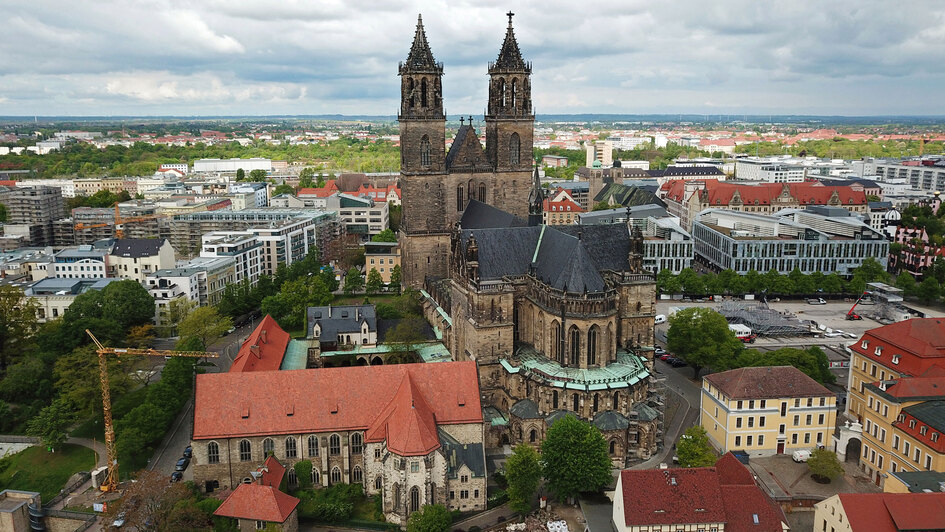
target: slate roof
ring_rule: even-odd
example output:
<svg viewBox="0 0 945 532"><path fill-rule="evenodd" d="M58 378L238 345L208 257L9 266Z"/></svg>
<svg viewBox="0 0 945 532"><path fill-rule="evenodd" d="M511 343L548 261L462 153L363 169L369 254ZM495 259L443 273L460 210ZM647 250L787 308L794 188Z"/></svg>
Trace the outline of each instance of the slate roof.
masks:
<svg viewBox="0 0 945 532"><path fill-rule="evenodd" d="M115 256L135 258L149 257L158 255L162 246L167 242L165 239L132 239L120 239L116 240L112 248L111 255Z"/></svg>
<svg viewBox="0 0 945 532"><path fill-rule="evenodd" d="M409 391L415 398L418 393L430 407L437 424L482 423L482 415L476 362L444 362L432 364L409 364L273 371L212 373L196 375L193 440L246 436L308 433L338 430L364 430L370 428L393 400L408 372L415 387Z"/></svg>
<svg viewBox="0 0 945 532"><path fill-rule="evenodd" d="M349 305L341 306L307 307L307 333L311 334L317 322L321 328L320 341L328 343L336 342L339 333L360 331L362 322L367 321L369 331L377 331L376 307L372 305Z"/></svg>
<svg viewBox="0 0 945 532"><path fill-rule="evenodd" d="M669 166L663 170L653 169L648 171L649 175L653 177L683 177L704 176L708 177L725 176L725 173L721 171L718 167L712 166Z"/></svg>
<svg viewBox="0 0 945 532"><path fill-rule="evenodd" d="M666 208L666 203L653 192L639 187L626 185L617 183L607 183L593 199L595 203L607 200L611 203L624 206L633 206L653 204Z"/></svg>
<svg viewBox="0 0 945 532"><path fill-rule="evenodd" d="M576 226L572 225L556 226L556 230L575 236L581 233L581 241L598 270L608 269L618 271L629 270L630 234L628 227L624 224L596 224L598 225Z"/></svg>
<svg viewBox="0 0 945 532"><path fill-rule="evenodd" d="M461 443L446 432L440 429L438 432L447 460L447 473L450 478L456 478L459 470L464 464L471 472L473 477L484 477L486 473L485 457L483 448L481 443L466 444ZM451 459L455 455L455 464Z"/></svg>
<svg viewBox="0 0 945 532"><path fill-rule="evenodd" d="M548 226L543 226L535 254L534 275L553 288L575 293L606 291L606 286L587 250L578 238L553 229Z"/></svg>
<svg viewBox="0 0 945 532"><path fill-rule="evenodd" d="M900 480L908 489L912 493L922 493L926 490L937 492L941 489L941 485L945 480L945 472L929 471L905 471L902 470L888 473Z"/></svg>
<svg viewBox="0 0 945 532"><path fill-rule="evenodd" d="M229 517L240 519L255 520L279 523L284 523L299 504L300 499L291 496L280 491L275 487L256 484L245 484L241 483L214 512L214 515Z"/></svg>
<svg viewBox="0 0 945 532"><path fill-rule="evenodd" d="M637 403L632 409L638 413L638 419L641 421L651 421L659 417L659 412L655 409L649 406L644 403Z"/></svg>
<svg viewBox="0 0 945 532"><path fill-rule="evenodd" d="M523 227L527 225L526 221L500 209L474 199L471 199L468 203L460 221L460 225L462 229L479 229L494 228Z"/></svg>
<svg viewBox="0 0 945 532"><path fill-rule="evenodd" d="M599 430L603 431L622 430L628 428L630 423L626 417L618 412L608 410L599 413L595 415L592 422Z"/></svg>
<svg viewBox="0 0 945 532"><path fill-rule="evenodd" d="M574 413L566 410L556 410L551 413L545 417L545 421L548 426L554 425L552 424L559 419L560 419L569 415L574 416Z"/></svg>
<svg viewBox="0 0 945 532"><path fill-rule="evenodd" d="M533 419L540 418L543 416L539 413L537 404L533 400L527 399L523 399L513 404L509 413L521 419Z"/></svg>
<svg viewBox="0 0 945 532"><path fill-rule="evenodd" d="M907 414L926 424L930 427L940 432L945 432L945 400L935 400L921 403L904 408L902 411Z"/></svg>
<svg viewBox="0 0 945 532"><path fill-rule="evenodd" d="M934 493L839 493L839 499L853 531L868 530L872 532L898 532L904 530L940 530L945 528L945 493L936 492Z"/></svg>
<svg viewBox="0 0 945 532"><path fill-rule="evenodd" d="M832 392L793 366L767 366L763 367L746 367L708 375L703 378L720 390L731 399L759 399L793 397L809 397L832 396Z"/></svg>

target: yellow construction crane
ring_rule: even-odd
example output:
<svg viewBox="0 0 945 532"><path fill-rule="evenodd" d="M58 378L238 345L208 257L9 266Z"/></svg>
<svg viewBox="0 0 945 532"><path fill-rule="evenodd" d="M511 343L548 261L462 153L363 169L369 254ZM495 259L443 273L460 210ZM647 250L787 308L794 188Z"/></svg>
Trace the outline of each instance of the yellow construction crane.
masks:
<svg viewBox="0 0 945 532"><path fill-rule="evenodd" d="M116 491L118 484L118 466L113 423L111 410L110 389L108 377L106 355L113 354L119 356L127 355L136 356L167 356L197 358L218 358L218 353L197 351L175 351L133 348L113 348L103 346L88 329L86 331L97 347L97 352L99 360L100 380L103 402L105 437L108 473L100 488L104 492Z"/></svg>

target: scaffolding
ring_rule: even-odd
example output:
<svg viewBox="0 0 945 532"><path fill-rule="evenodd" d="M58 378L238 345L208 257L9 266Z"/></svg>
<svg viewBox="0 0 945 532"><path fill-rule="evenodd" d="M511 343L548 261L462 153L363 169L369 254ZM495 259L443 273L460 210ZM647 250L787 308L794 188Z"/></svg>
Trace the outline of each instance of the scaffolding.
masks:
<svg viewBox="0 0 945 532"><path fill-rule="evenodd" d="M780 312L769 308L766 303L757 301L744 302L732 301L726 301L721 304L719 312L732 324L743 324L750 327L754 333L760 336L779 337L809 335L811 331L809 324L801 321L793 314L789 312Z"/></svg>

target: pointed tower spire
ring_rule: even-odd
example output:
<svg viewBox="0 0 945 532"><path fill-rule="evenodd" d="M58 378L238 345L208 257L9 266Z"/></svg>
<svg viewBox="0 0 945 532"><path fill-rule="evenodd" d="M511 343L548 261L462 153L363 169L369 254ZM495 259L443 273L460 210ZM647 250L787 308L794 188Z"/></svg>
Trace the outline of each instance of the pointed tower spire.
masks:
<svg viewBox="0 0 945 532"><path fill-rule="evenodd" d="M515 36L512 21L514 15L511 11L507 13L509 19L509 23L504 41L497 60L493 66L497 69L522 71L523 70L530 70L523 59Z"/></svg>
<svg viewBox="0 0 945 532"><path fill-rule="evenodd" d="M414 38L411 49L407 57L406 62L401 65L401 74L405 71L442 71L442 65L436 63L426 37L421 15L418 14L418 21Z"/></svg>
<svg viewBox="0 0 945 532"><path fill-rule="evenodd" d="M541 225L543 221L543 201L544 197L540 181L538 165L537 160L534 169L532 189L529 195L529 207L528 226L534 226Z"/></svg>

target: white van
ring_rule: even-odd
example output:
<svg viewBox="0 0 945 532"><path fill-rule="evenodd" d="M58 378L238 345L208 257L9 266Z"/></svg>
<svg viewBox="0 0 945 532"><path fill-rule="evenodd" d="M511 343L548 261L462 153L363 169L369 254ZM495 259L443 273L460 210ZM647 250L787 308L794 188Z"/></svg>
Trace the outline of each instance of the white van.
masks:
<svg viewBox="0 0 945 532"><path fill-rule="evenodd" d="M811 455L811 450L797 450L792 453L792 458L795 462L800 463L807 462Z"/></svg>
<svg viewBox="0 0 945 532"><path fill-rule="evenodd" d="M660 314L659 314L655 316L654 323L657 324L666 323L667 319L666 315Z"/></svg>

